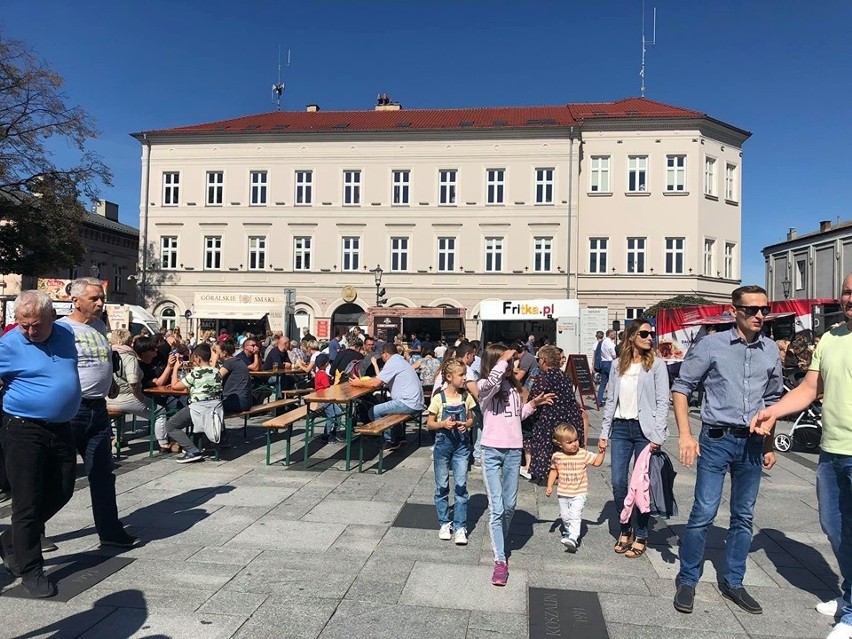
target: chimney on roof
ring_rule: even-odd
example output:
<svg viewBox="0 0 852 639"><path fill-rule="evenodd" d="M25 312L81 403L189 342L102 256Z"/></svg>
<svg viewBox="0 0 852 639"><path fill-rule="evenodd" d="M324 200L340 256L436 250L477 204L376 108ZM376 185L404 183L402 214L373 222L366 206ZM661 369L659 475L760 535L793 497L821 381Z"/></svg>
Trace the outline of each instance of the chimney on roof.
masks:
<svg viewBox="0 0 852 639"><path fill-rule="evenodd" d="M118 222L118 215L119 207L117 204L104 200L98 200L95 209L95 213L111 221Z"/></svg>
<svg viewBox="0 0 852 639"><path fill-rule="evenodd" d="M397 111L402 109L401 103L393 102L387 93L382 93L377 95L377 100L375 108L376 111Z"/></svg>
<svg viewBox="0 0 852 639"><path fill-rule="evenodd" d="M831 230L832 226L832 224L830 220L824 220L819 222L819 228L820 232L825 232Z"/></svg>
<svg viewBox="0 0 852 639"><path fill-rule="evenodd" d="M306 111L309 112L316 112L320 111L320 109L319 105L315 104L309 104L307 105L306 106Z"/></svg>
<svg viewBox="0 0 852 639"><path fill-rule="evenodd" d="M788 229L787 236L787 240L789 241L795 239L797 235L796 232L796 228L794 227L789 227Z"/></svg>

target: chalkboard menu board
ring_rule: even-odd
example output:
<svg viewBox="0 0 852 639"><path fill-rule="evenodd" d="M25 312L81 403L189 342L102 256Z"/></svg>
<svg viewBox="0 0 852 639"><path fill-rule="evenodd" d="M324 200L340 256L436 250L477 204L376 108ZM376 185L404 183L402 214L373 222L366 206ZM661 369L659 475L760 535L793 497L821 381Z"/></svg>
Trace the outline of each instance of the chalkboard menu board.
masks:
<svg viewBox="0 0 852 639"><path fill-rule="evenodd" d="M596 407L601 408L597 400L596 389L592 372L589 365L588 357L584 354L569 354L566 366L566 373L569 374L579 394L581 404L584 403L583 397L588 396L592 397Z"/></svg>

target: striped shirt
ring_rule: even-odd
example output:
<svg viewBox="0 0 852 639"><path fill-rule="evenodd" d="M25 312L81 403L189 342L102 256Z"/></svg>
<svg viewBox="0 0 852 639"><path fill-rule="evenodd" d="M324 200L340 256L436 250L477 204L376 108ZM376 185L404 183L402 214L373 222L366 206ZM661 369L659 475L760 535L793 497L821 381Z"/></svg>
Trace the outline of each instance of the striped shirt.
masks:
<svg viewBox="0 0 852 639"><path fill-rule="evenodd" d="M553 454L551 462L551 469L557 471L558 475L557 496L575 496L588 494L588 478L586 470L586 466L592 463L597 456L593 453L581 448L575 455L568 455L562 452L557 452Z"/></svg>

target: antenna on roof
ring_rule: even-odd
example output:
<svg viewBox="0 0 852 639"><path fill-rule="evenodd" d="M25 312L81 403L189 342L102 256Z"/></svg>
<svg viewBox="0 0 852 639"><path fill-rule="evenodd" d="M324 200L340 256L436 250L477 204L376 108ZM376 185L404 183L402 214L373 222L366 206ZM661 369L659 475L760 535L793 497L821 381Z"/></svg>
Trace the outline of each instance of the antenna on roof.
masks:
<svg viewBox="0 0 852 639"><path fill-rule="evenodd" d="M646 90L645 83L646 53L646 46L648 45L655 46L656 34L656 8L653 9L653 35L651 40L647 40L645 36L645 23L646 19L645 2L643 0L642 7L642 51L640 75L641 81L640 94L644 99Z"/></svg>
<svg viewBox="0 0 852 639"><path fill-rule="evenodd" d="M276 105L276 111L280 111L280 102L285 89L285 85L282 81L281 49L279 44L278 61L278 80L272 87L272 91ZM288 49L287 63L286 68L290 68L290 50Z"/></svg>

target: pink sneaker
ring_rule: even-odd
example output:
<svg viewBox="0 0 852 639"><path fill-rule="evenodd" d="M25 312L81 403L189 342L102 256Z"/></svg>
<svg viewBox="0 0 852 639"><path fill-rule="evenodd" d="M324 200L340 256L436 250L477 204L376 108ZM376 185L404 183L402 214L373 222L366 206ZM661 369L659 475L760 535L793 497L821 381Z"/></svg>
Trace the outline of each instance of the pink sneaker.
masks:
<svg viewBox="0 0 852 639"><path fill-rule="evenodd" d="M507 582L509 573L507 563L498 561L495 565L492 577L492 584L496 586L505 586Z"/></svg>

